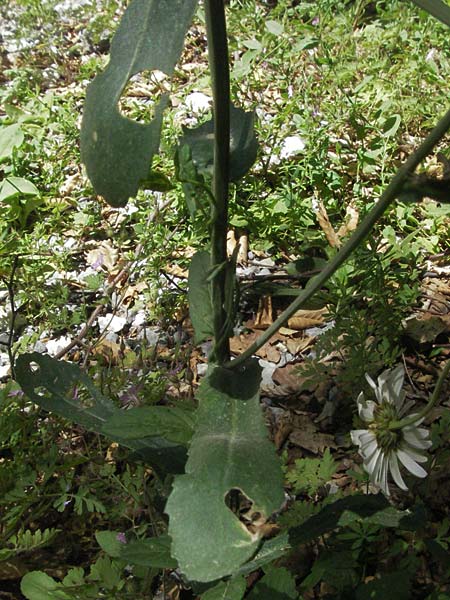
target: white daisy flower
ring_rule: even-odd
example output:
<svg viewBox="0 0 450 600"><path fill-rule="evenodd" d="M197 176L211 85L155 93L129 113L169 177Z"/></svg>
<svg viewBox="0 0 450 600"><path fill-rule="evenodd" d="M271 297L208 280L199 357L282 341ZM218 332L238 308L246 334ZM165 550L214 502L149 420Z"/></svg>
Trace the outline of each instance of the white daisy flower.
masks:
<svg viewBox="0 0 450 600"><path fill-rule="evenodd" d="M368 425L368 429L352 430L351 435L353 443L359 446L359 452L363 459L363 464L371 479L386 495L390 495L388 484L388 475L389 471L396 485L403 490L408 489L400 473L399 462L412 474L421 478L425 477L427 473L419 463L424 463L428 460L425 451L433 444L429 439L429 431L418 426L425 420L419 416L415 422L413 413L405 426L398 426L399 419L403 419L414 403L410 401L405 403L405 393L402 389L405 375L403 365L399 366L392 370L385 370L378 378L378 385L366 374L366 379L373 390L377 401L366 401L362 392L357 399L359 417ZM397 427L391 427L395 421Z"/></svg>

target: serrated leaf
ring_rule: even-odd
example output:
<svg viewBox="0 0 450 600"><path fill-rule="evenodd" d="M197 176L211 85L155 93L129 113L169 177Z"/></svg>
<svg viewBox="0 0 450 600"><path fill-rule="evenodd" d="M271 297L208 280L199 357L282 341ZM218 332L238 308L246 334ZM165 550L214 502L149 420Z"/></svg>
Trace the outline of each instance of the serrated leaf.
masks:
<svg viewBox="0 0 450 600"><path fill-rule="evenodd" d="M271 565L266 569L266 573L260 581L256 585L248 596L248 600L280 600L297 599L298 595L296 588L294 579L291 573L285 568Z"/></svg>
<svg viewBox="0 0 450 600"><path fill-rule="evenodd" d="M189 270L188 283L188 294L190 315L194 331L194 342L197 344L213 336L214 332L212 320L213 311L210 292L210 285L208 278L211 266L209 253L205 251L198 251L192 258Z"/></svg>
<svg viewBox="0 0 450 600"><path fill-rule="evenodd" d="M18 196L34 196L39 195L39 191L33 183L26 179L19 177L9 176L0 183L0 203Z"/></svg>
<svg viewBox="0 0 450 600"><path fill-rule="evenodd" d="M243 597L246 590L246 580L242 577L236 577L224 582L222 582L207 591L201 595L201 600L241 600Z"/></svg>
<svg viewBox="0 0 450 600"><path fill-rule="evenodd" d="M416 5L423 9L446 25L450 26L450 7L441 0L412 0Z"/></svg>
<svg viewBox="0 0 450 600"><path fill-rule="evenodd" d="M58 583L45 573L40 571L33 571L26 574L21 581L21 593L29 600L70 600L70 596L61 590L61 584Z"/></svg>
<svg viewBox="0 0 450 600"><path fill-rule="evenodd" d="M124 440L131 441L154 436L161 437L178 444L187 445L192 437L194 425L193 412L176 407L154 406L134 408L116 413L102 426L102 432L106 435L115 438L119 437Z"/></svg>
<svg viewBox="0 0 450 600"><path fill-rule="evenodd" d="M256 553L262 532L255 522L253 532L249 530L227 506L224 501L231 490L240 490L253 504L247 515L250 521L253 515L261 525L282 504L284 496L281 468L273 446L268 439L259 401L260 370L255 370L253 360L244 365L242 370L235 370L229 389L246 389L245 393L238 399L231 396L218 387L224 379L217 375L221 368L211 365L199 388L198 394L199 404L196 430L191 443L185 475L176 477L166 508L169 518L169 533L172 538L172 553L186 577L192 581L207 582L227 576L235 572Z"/></svg>
<svg viewBox="0 0 450 600"><path fill-rule="evenodd" d="M254 111L247 112L230 104L230 180L234 181L239 179L247 173L256 160L258 145L254 130ZM214 156L214 125L212 118L196 128L184 128L182 138L178 141L181 148L184 144L190 147L193 161L199 173L212 176Z"/></svg>
<svg viewBox="0 0 450 600"><path fill-rule="evenodd" d="M299 526L292 528L289 532L289 541L291 545L295 545L309 542L324 534L333 530L341 526L349 524L349 512L355 520L372 516L376 513L389 507L389 503L383 495L367 495L357 494L357 495L346 497L324 507L318 514L313 516Z"/></svg>
<svg viewBox="0 0 450 600"><path fill-rule="evenodd" d="M120 558L134 565L158 568L177 568L177 561L171 555L171 538L167 535L162 535L158 537L139 540L133 540L122 546L120 554Z"/></svg>
<svg viewBox="0 0 450 600"><path fill-rule="evenodd" d="M102 395L89 378L77 365L62 361L37 353L28 353L18 357L16 368L16 378L25 393L31 400L45 409L77 423L101 434L104 424L116 414L124 414L111 400ZM119 435L113 439L121 444L137 451L140 456L155 466L169 472L180 472L185 463L185 448L161 437L147 437L137 440L126 440ZM78 393L79 388L83 390L83 394Z"/></svg>
<svg viewBox="0 0 450 600"><path fill-rule="evenodd" d="M2 127L0 129L0 162L4 161L12 155L14 148L18 147L23 143L24 139L24 135L22 130L19 124L15 123L8 126Z"/></svg>
<svg viewBox="0 0 450 600"><path fill-rule="evenodd" d="M294 486L294 491L298 493L305 489L310 496L315 493L321 486L331 479L332 476L336 471L337 466L327 447L322 458L304 458L296 460L292 469L287 474L286 478L288 482Z"/></svg>
<svg viewBox="0 0 450 600"><path fill-rule="evenodd" d="M168 100L164 96L156 106L154 119L148 124L138 123L122 116L117 105L130 77L144 70L158 70L168 75L172 74L181 53L184 38L199 0L133 0L126 10L119 27L112 41L110 60L105 70L97 76L88 88L83 116L81 135L81 147L82 159L86 166L87 172L96 192L104 197L113 206L124 206L129 197L135 197L141 181L146 179L153 156L158 151L163 111Z"/></svg>

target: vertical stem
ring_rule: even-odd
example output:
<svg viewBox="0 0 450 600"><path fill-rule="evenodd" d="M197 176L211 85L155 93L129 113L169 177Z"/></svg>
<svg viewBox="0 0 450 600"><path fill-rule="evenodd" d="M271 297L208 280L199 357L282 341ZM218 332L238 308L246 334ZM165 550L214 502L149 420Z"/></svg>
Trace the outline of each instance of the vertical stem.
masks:
<svg viewBox="0 0 450 600"><path fill-rule="evenodd" d="M230 144L230 90L227 37L224 4L223 0L205 0L205 10L209 61L211 74L213 97L214 131L214 159L213 192L215 204L212 209L211 240L211 268L224 264L227 259L226 244L228 217L229 150ZM211 283L215 345L213 352L213 360L220 364L229 360L229 338L225 335L227 315L224 308L225 296L225 281L226 269L222 268L217 273Z"/></svg>

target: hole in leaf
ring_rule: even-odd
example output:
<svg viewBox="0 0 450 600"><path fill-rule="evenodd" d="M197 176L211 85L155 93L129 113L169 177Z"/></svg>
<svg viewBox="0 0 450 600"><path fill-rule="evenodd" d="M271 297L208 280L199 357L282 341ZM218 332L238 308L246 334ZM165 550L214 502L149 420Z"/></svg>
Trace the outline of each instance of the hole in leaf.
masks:
<svg viewBox="0 0 450 600"><path fill-rule="evenodd" d="M171 92L171 81L168 75L161 71L157 70L150 71L146 70L139 73L130 78L122 94L118 104L119 112L125 117L137 122L147 124L151 122L155 114L155 109L162 96Z"/></svg>
<svg viewBox="0 0 450 600"><path fill-rule="evenodd" d="M240 521L251 533L255 532L254 524L259 523L262 517L261 513L257 511L252 511L253 503L251 499L247 496L238 488L232 488L226 493L224 500L226 505Z"/></svg>
<svg viewBox="0 0 450 600"><path fill-rule="evenodd" d="M35 374L39 372L40 370L40 365L37 363L33 361L29 363L29 369L31 373Z"/></svg>

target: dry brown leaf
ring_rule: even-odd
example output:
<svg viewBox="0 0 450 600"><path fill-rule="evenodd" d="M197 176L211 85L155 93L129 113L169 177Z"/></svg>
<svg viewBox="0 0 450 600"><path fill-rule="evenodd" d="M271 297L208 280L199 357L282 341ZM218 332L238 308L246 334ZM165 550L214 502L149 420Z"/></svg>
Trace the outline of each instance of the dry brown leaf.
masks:
<svg viewBox="0 0 450 600"><path fill-rule="evenodd" d="M273 311L272 300L271 296L262 296L259 301L258 309L253 327L256 329L267 329L273 322Z"/></svg>
<svg viewBox="0 0 450 600"><path fill-rule="evenodd" d="M291 354L296 355L302 352L314 343L316 337L303 337L301 338L288 339L285 343L288 349Z"/></svg>
<svg viewBox="0 0 450 600"><path fill-rule="evenodd" d="M230 338L230 349L233 354L239 354L246 350L259 336L259 333L255 332L251 332L246 334L243 334ZM256 353L257 356L266 360L276 363L280 361L280 353L275 344L278 338L274 337L271 341L263 345Z"/></svg>
<svg viewBox="0 0 450 600"><path fill-rule="evenodd" d="M308 384L308 380L299 376L298 372L299 368L299 364L289 363L284 366L276 369L275 368L272 378L276 385L281 386L291 394L297 393L303 390L307 390L311 391L317 386Z"/></svg>
<svg viewBox="0 0 450 600"><path fill-rule="evenodd" d="M289 328L299 331L305 329L312 327L321 325L325 322L324 315L328 312L326 306L325 308L314 310L299 310L288 320L288 324Z"/></svg>
<svg viewBox="0 0 450 600"><path fill-rule="evenodd" d="M324 232L328 242L332 247L337 248L341 247L341 242L332 225L330 221L325 207L320 200L318 203L318 209L316 213L317 219L320 226Z"/></svg>
<svg viewBox="0 0 450 600"><path fill-rule="evenodd" d="M172 264L174 265L166 265L164 269L168 274L173 276L176 277L188 279L188 270L182 268L178 265L176 264Z"/></svg>
<svg viewBox="0 0 450 600"><path fill-rule="evenodd" d="M346 236L357 228L359 220L359 213L357 207L351 202L346 209L346 213L344 222L341 226L337 232L338 239L340 239Z"/></svg>
<svg viewBox="0 0 450 600"><path fill-rule="evenodd" d="M234 230L229 230L227 234L227 240L226 244L227 250L227 254L229 257L232 256L237 244L238 243L236 239Z"/></svg>
<svg viewBox="0 0 450 600"><path fill-rule="evenodd" d="M238 258L237 260L239 264L243 265L247 265L248 261L248 252L249 246L248 235L246 234L242 234L239 238L239 245L240 245L238 254Z"/></svg>
<svg viewBox="0 0 450 600"><path fill-rule="evenodd" d="M103 268L110 273L114 271L117 265L118 255L118 251L112 244L110 240L105 240L100 243L98 247L87 252L85 256L87 264L95 268Z"/></svg>
<svg viewBox="0 0 450 600"><path fill-rule="evenodd" d="M322 453L327 448L338 448L332 435L319 432L317 428L308 415L302 414L294 414L292 420L293 430L289 436L289 440L291 443L301 447L315 454Z"/></svg>
<svg viewBox="0 0 450 600"><path fill-rule="evenodd" d="M445 331L449 331L450 327L450 315L434 315L427 313L426 314L409 318L405 322L405 329L408 336L417 342L422 343L431 342L435 340L437 336Z"/></svg>

